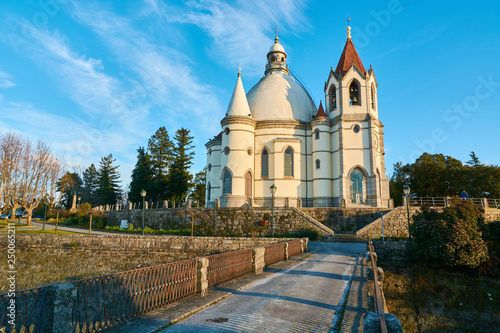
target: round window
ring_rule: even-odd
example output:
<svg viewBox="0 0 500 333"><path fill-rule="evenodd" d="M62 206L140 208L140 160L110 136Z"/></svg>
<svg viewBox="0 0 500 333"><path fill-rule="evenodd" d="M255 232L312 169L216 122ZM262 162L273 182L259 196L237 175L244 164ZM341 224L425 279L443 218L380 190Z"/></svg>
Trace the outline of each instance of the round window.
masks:
<svg viewBox="0 0 500 333"><path fill-rule="evenodd" d="M252 150L253 149L249 148L247 150L248 155L251 156L252 154Z"/></svg>
<svg viewBox="0 0 500 333"><path fill-rule="evenodd" d="M228 128L225 129L225 134L228 135L229 135L230 131L230 129Z"/></svg>
<svg viewBox="0 0 500 333"><path fill-rule="evenodd" d="M355 125L353 128L354 133L359 133L360 129L360 126L359 125Z"/></svg>
<svg viewBox="0 0 500 333"><path fill-rule="evenodd" d="M208 164L208 170L210 173L212 166L211 164Z"/></svg>
<svg viewBox="0 0 500 333"><path fill-rule="evenodd" d="M230 152L230 148L229 147L225 147L224 151L225 155L228 155Z"/></svg>

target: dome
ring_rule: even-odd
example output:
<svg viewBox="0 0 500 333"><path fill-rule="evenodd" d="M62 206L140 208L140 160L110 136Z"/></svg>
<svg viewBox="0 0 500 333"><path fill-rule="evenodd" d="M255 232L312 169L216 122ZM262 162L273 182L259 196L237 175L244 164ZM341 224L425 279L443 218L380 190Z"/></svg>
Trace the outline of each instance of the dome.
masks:
<svg viewBox="0 0 500 333"><path fill-rule="evenodd" d="M278 52L282 52L282 53L286 54L285 50L281 44L277 41L275 41L275 42L271 47L268 53Z"/></svg>
<svg viewBox="0 0 500 333"><path fill-rule="evenodd" d="M311 98L304 88L288 75L280 72L275 72L263 77L247 94L247 98L253 119L257 121L272 120L295 120L301 122L311 122L312 116L316 111L315 105Z"/></svg>

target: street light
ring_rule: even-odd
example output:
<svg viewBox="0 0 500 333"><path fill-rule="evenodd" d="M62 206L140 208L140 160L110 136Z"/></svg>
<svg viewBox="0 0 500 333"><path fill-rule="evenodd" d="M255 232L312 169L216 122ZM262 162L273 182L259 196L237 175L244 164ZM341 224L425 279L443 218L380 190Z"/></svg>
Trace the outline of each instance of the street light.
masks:
<svg viewBox="0 0 500 333"><path fill-rule="evenodd" d="M276 192L277 188L274 184L270 186L270 191L272 195L272 207L271 224L271 237L274 237L274 195Z"/></svg>
<svg viewBox="0 0 500 333"><path fill-rule="evenodd" d="M407 185L403 186L403 192L405 196L406 200L407 216L408 226L409 242L411 245L411 239L410 224L409 205L409 197L410 189Z"/></svg>
<svg viewBox="0 0 500 333"><path fill-rule="evenodd" d="M146 191L143 189L140 193L143 199L143 203L142 220L142 234L144 237L144 229L145 213L145 201Z"/></svg>
<svg viewBox="0 0 500 333"><path fill-rule="evenodd" d="M45 210L43 223L43 227L42 230L45 230L45 225L47 213L48 199L48 195L46 195L44 196Z"/></svg>

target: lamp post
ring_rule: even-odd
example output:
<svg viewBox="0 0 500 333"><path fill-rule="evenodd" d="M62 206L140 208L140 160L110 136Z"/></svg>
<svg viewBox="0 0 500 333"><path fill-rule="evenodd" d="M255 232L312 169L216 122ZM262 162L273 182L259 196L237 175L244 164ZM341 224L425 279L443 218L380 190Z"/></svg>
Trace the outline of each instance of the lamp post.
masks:
<svg viewBox="0 0 500 333"><path fill-rule="evenodd" d="M276 192L277 188L274 184L270 186L270 191L272 195L272 207L271 224L271 237L274 237L274 195Z"/></svg>
<svg viewBox="0 0 500 333"><path fill-rule="evenodd" d="M46 195L44 196L45 210L44 215L43 226L42 230L45 230L45 225L47 213L48 197L48 195Z"/></svg>
<svg viewBox="0 0 500 333"><path fill-rule="evenodd" d="M409 242L411 245L411 239L410 224L409 205L409 197L410 189L407 185L403 186L403 192L405 196L406 201L407 215L408 226Z"/></svg>
<svg viewBox="0 0 500 333"><path fill-rule="evenodd" d="M143 189L140 193L143 199L143 203L142 220L142 234L144 237L144 231L145 215L145 201L146 191Z"/></svg>

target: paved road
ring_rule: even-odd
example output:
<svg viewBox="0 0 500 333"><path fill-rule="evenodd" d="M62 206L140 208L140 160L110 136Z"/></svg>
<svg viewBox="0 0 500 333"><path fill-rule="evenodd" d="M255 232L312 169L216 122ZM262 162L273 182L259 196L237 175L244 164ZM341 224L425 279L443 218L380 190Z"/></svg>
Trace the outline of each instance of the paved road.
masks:
<svg viewBox="0 0 500 333"><path fill-rule="evenodd" d="M58 231L66 231L78 233L86 234L90 233L88 229L79 228L61 225L58 225ZM92 235L125 235L129 236L137 235L139 234L130 233L112 232L108 231L104 231L92 230ZM43 228L43 222L32 222L33 226L33 228L27 229L25 230L42 230ZM55 228L55 224L51 224L47 223L45 225L45 229L48 230L54 230Z"/></svg>
<svg viewBox="0 0 500 333"><path fill-rule="evenodd" d="M310 243L310 250L316 253L285 271L280 271L241 290L217 304L213 305L182 321L162 331L167 332L327 332L331 329L333 321L339 319L335 315L341 307L341 302L345 297L344 292L354 268L357 255L365 252L365 244L341 243Z"/></svg>

